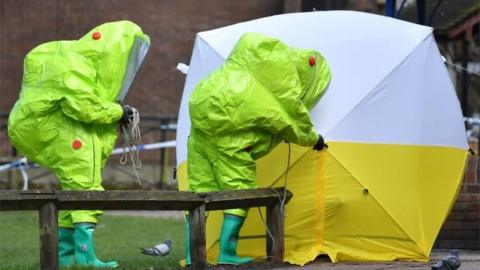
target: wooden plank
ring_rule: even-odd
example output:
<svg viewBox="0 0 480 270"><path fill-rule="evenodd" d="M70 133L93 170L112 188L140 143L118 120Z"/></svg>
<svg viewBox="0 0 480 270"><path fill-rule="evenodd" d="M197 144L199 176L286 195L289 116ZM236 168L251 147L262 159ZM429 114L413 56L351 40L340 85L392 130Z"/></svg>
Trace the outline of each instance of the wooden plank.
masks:
<svg viewBox="0 0 480 270"><path fill-rule="evenodd" d="M214 192L204 193L199 193L199 196L203 197L207 202L206 209L207 211L212 210L218 210L238 208L246 208L264 206L273 206L284 196L284 188L261 188L259 189L254 189L234 190ZM287 191L286 193L287 197L286 202L293 196L291 192Z"/></svg>
<svg viewBox="0 0 480 270"><path fill-rule="evenodd" d="M74 201L72 200L81 201L99 200L114 201L136 201L140 200L151 201L177 201L181 200L188 201L193 201L197 202L202 201L195 193L186 191L141 190L112 190L108 191L55 191L55 193L58 197L60 201Z"/></svg>
<svg viewBox="0 0 480 270"><path fill-rule="evenodd" d="M178 191L160 191L131 190L127 191L60 191L56 192L59 204L59 209L80 210L168 210L188 210L193 209L204 203L203 199L192 192Z"/></svg>
<svg viewBox="0 0 480 270"><path fill-rule="evenodd" d="M270 236L267 231L266 235L267 239L267 258L274 261L279 262L283 262L284 248L284 217L281 202L279 202L273 206L267 207L267 227L272 236Z"/></svg>
<svg viewBox="0 0 480 270"><path fill-rule="evenodd" d="M53 191L49 190L34 190L30 191L14 190L2 190L0 193L0 211L30 210L39 210L47 203L56 201L56 197Z"/></svg>
<svg viewBox="0 0 480 270"><path fill-rule="evenodd" d="M189 212L190 232L190 244L191 264L192 262L191 269L206 269L206 242L205 229L206 225L205 214L205 205L201 205L192 211Z"/></svg>
<svg viewBox="0 0 480 270"><path fill-rule="evenodd" d="M10 190L8 191L0 191L0 211L23 210L39 210L46 202L58 200L58 208L64 210L148 210L186 210L193 209L204 203L204 199L191 192L169 191L57 191L53 192L37 191L31 191L27 192Z"/></svg>
<svg viewBox="0 0 480 270"><path fill-rule="evenodd" d="M47 202L39 211L39 223L40 245L40 263L41 269L50 270L58 270L58 233L57 235L58 227L57 220L58 214L56 204L53 202Z"/></svg>
<svg viewBox="0 0 480 270"><path fill-rule="evenodd" d="M217 192L201 193L196 194L191 192L177 191L146 191L142 190L132 191L57 191L53 192L43 191L32 191L28 192L14 191L0 191L0 211L15 210L37 210L49 201L58 201L58 208L64 210L93 210L97 209L102 210L189 210L197 207L205 202L207 203L206 210L218 210L236 208L245 208L263 206L270 206L276 204L284 194L283 189L279 188L275 189L267 188L255 189L224 191ZM293 195L287 191L287 201Z"/></svg>

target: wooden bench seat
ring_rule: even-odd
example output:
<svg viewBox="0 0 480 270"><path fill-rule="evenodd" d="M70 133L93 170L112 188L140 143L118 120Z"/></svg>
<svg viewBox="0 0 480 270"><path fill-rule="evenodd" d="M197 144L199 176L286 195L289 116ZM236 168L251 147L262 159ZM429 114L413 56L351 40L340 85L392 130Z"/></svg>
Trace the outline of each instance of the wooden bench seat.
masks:
<svg viewBox="0 0 480 270"><path fill-rule="evenodd" d="M276 261L283 261L284 243L284 220L281 209L281 202L285 193L287 203L293 194L280 188L264 188L256 189L200 193L195 193L183 191L149 191L145 190L125 191L56 191L34 190L27 191L13 190L0 190L0 211L10 211L39 210L40 257L41 269L58 270L58 237L57 233L58 227L58 210L180 210L189 211L190 223L190 234L192 269L206 269L205 211L238 208L267 207L267 226L275 241L267 234L267 257Z"/></svg>

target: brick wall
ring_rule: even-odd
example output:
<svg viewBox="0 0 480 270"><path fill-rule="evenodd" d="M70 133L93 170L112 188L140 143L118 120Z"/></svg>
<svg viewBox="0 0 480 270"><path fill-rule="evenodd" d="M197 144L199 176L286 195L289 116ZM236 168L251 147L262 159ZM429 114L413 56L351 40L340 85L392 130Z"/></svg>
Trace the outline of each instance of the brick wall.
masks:
<svg viewBox="0 0 480 270"><path fill-rule="evenodd" d="M480 165L480 161L478 156L469 155L464 179L459 196L451 212L442 228L435 244L433 248L452 249L469 249L480 250ZM477 152L478 146L477 141L472 141L469 146Z"/></svg>
<svg viewBox="0 0 480 270"><path fill-rule="evenodd" d="M18 97L23 73L23 57L38 44L54 40L78 39L92 28L104 22L127 19L138 23L151 38L152 44L148 55L125 102L139 109L142 115L169 116L177 116L185 78L176 68L178 62L189 63L195 37L195 33L240 22L282 13L284 9L284 0L174 0L20 0L0 0L0 112L9 112ZM5 124L4 118L0 120L0 157L9 157L12 152L5 131L1 126ZM144 144L159 139L145 136Z"/></svg>
<svg viewBox="0 0 480 270"><path fill-rule="evenodd" d="M137 22L152 39L152 46L146 61L136 79L134 87L128 96L126 102L140 108L143 113L157 115L177 115L185 76L175 69L178 62L189 63L195 33L239 22L281 13L283 12L283 0L226 0L222 1L212 0L162 0L41 0L1 0L0 5L0 93L0 111L8 112L17 98L22 76L22 62L26 53L39 44L53 40L76 39L82 36L93 27L105 22L126 19Z"/></svg>

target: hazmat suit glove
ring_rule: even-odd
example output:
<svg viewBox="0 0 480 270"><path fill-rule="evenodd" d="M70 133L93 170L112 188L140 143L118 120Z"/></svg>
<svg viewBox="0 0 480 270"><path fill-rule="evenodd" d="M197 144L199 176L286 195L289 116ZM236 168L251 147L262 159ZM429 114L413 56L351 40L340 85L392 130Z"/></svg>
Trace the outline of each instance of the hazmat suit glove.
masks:
<svg viewBox="0 0 480 270"><path fill-rule="evenodd" d="M313 147L314 150L320 151L324 149L324 148L328 148L328 146L329 145L325 144L323 136L319 134L319 138L317 142Z"/></svg>
<svg viewBox="0 0 480 270"><path fill-rule="evenodd" d="M122 107L123 111L123 115L121 119L120 120L121 123L129 123L132 118L133 120L133 117L134 113L132 109L129 105L125 105Z"/></svg>

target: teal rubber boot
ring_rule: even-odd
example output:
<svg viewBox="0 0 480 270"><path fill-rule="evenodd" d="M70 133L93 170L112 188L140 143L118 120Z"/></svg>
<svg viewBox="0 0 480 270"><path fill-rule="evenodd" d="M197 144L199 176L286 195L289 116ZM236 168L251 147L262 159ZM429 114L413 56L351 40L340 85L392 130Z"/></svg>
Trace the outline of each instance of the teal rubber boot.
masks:
<svg viewBox="0 0 480 270"><path fill-rule="evenodd" d="M59 266L62 267L69 267L73 265L74 259L74 230L70 228L66 228L60 227L58 229L58 250Z"/></svg>
<svg viewBox="0 0 480 270"><path fill-rule="evenodd" d="M114 261L108 262L103 262L99 260L96 256L93 238L95 227L95 223L76 223L75 226L74 236L75 248L75 265L80 266L92 266L98 268L113 268L118 267L118 263Z"/></svg>
<svg viewBox="0 0 480 270"><path fill-rule="evenodd" d="M186 216L185 221L185 236L186 250L185 252L186 256L185 261L186 259L186 264L187 266L191 265L190 246L190 233L189 218L190 217Z"/></svg>
<svg viewBox="0 0 480 270"><path fill-rule="evenodd" d="M245 218L239 216L228 214L224 214L224 219L220 239L220 254L217 260L218 264L228 264L235 265L244 264L252 261L253 259L249 257L239 257L236 252L239 238L239 232L243 224Z"/></svg>

